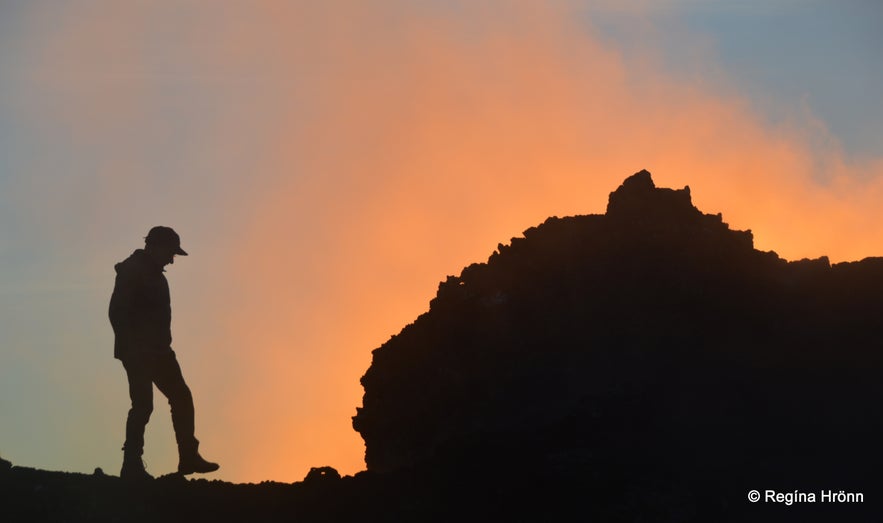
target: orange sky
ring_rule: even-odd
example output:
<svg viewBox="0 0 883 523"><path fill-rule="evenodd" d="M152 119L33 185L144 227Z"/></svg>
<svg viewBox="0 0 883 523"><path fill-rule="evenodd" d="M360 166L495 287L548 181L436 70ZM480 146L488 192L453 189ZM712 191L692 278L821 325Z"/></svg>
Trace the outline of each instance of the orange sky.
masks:
<svg viewBox="0 0 883 523"><path fill-rule="evenodd" d="M179 116L161 121L156 133L176 141L175 155L162 164L189 174L178 183L173 207L160 202L161 220L140 209L138 230L112 229L116 243L101 249L103 266L122 259L155 220L177 227L191 256L170 267L177 350L196 399L199 431L207 457L223 462L220 477L234 481L301 480L310 466L330 465L350 474L364 468L362 441L349 425L363 394L358 380L371 362L370 352L426 310L438 283L549 216L604 212L607 196L627 175L648 168L659 186L691 187L695 205L740 229L753 229L756 246L790 259L828 255L834 262L883 254L883 158L853 162L809 108L782 125L771 128L724 74L714 78L676 77L664 69L652 48L628 56L605 43L573 14L570 2L464 2L451 9L388 1L382 9L368 2L226 4L208 14L185 2L184 22L150 3L100 4L102 16L69 18L43 50L35 76L47 84L65 84L58 120L76 130L71 142L101 158L101 186L115 194L149 187L158 161L134 123L151 119L156 95L181 97ZM171 439L165 414L155 414L148 436L148 460L160 469L172 467L171 444L150 442ZM89 210L93 226L126 204L99 198ZM170 31L178 45L169 55L144 51L161 31ZM187 116L203 103L211 121L187 135ZM124 397L110 406L108 427L122 421L126 406ZM695 61L714 59L697 36ZM207 190L224 193L204 205L199 201ZM170 19L187 28L168 27L157 21ZM115 464L115 447L103 459Z"/></svg>

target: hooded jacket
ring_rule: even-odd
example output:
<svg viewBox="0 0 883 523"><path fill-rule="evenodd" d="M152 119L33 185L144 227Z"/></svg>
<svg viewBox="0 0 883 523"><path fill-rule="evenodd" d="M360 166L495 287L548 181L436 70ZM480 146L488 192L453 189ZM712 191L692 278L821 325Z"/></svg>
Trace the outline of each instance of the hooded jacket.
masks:
<svg viewBox="0 0 883 523"><path fill-rule="evenodd" d="M162 266L158 264L142 249L138 249L125 260L115 265L116 275L115 283L109 306L109 318L115 335L114 350L114 357L121 360L139 353L163 353L171 350L171 313L169 287Z"/></svg>

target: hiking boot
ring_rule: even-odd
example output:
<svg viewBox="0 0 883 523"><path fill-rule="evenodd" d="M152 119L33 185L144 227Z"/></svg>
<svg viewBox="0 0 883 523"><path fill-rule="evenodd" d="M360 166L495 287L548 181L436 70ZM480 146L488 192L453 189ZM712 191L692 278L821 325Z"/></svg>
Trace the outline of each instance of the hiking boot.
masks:
<svg viewBox="0 0 883 523"><path fill-rule="evenodd" d="M145 481L155 479L145 469L141 456L137 455L124 455L124 461L120 473L120 477L122 480L135 482L140 481Z"/></svg>
<svg viewBox="0 0 883 523"><path fill-rule="evenodd" d="M194 451L183 456L179 460L178 473L184 475L195 473L206 473L213 472L219 469L219 464L207 461L195 449Z"/></svg>

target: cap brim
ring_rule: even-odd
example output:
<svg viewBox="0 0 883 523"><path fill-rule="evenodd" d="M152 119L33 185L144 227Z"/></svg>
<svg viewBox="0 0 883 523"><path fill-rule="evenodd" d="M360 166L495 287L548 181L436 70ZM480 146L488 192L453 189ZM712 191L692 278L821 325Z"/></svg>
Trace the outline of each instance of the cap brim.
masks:
<svg viewBox="0 0 883 523"><path fill-rule="evenodd" d="M178 247L175 252L176 255L187 256L188 254L187 252L182 249L183 248Z"/></svg>

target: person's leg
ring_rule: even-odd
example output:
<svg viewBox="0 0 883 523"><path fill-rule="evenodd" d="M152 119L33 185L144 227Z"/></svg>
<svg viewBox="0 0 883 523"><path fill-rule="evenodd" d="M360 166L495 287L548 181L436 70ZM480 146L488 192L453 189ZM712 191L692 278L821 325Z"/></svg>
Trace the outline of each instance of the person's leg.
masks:
<svg viewBox="0 0 883 523"><path fill-rule="evenodd" d="M153 409L153 384L150 376L152 371L150 361L142 358L124 360L123 365L127 374L131 404L126 423L126 439L123 447L124 455L123 465L119 476L124 479L142 480L152 478L145 470L142 459L145 429Z"/></svg>
<svg viewBox="0 0 883 523"><path fill-rule="evenodd" d="M150 418L153 408L153 383L151 379L151 372L148 362L138 359L128 359L122 362L127 374L131 404L126 423L126 438L123 449L128 454L141 456L143 452L145 428Z"/></svg>
<svg viewBox="0 0 883 523"><path fill-rule="evenodd" d="M172 419L179 451L179 474L189 474L195 472L211 472L220 468L217 464L206 461L199 455L198 448L199 443L194 434L194 409L192 395L184 379L173 350L168 355L164 355L161 359L154 377L154 382L159 390L168 398L171 407Z"/></svg>
<svg viewBox="0 0 883 523"><path fill-rule="evenodd" d="M153 377L153 381L157 387L167 398L170 404L172 421L179 450L189 451L197 446L198 442L195 437L194 406L191 392L184 379L179 364L173 351L160 357Z"/></svg>

